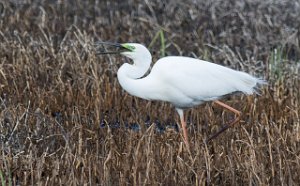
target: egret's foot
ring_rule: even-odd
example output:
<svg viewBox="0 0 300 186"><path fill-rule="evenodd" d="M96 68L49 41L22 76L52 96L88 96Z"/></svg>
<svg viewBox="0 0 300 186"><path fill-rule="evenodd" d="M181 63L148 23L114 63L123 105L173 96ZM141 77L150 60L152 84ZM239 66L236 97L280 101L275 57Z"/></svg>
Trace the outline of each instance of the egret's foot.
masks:
<svg viewBox="0 0 300 186"><path fill-rule="evenodd" d="M222 128L217 132L211 136L206 140L206 143L210 142L213 139L217 137L226 130L231 127L235 124L239 122L240 121L241 113L241 112L233 108L226 104L219 101L215 101L213 102L227 109L228 110L234 112L236 116L234 120L230 122Z"/></svg>

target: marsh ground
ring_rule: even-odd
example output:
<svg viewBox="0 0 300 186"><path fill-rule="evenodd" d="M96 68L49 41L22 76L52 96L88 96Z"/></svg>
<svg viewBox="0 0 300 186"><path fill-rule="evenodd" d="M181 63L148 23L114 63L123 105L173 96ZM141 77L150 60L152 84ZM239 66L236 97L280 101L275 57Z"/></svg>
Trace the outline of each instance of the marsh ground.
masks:
<svg viewBox="0 0 300 186"><path fill-rule="evenodd" d="M173 185L239 185L243 184L256 185L298 185L300 181L300 155L299 86L300 50L299 46L300 6L299 1L271 0L262 1L258 0L220 1L188 0L184 3L180 1L158 0L144 2L133 0L121 1L91 0L87 1L31 0L24 1L12 0L2 0L0 4L0 132L1 149L0 162L0 177L2 185ZM154 61L163 55L182 55L200 58L251 73L268 81L268 85L262 88L259 96L234 95L222 100L230 105L242 111L242 122L234 128L227 131L207 145L203 143L206 137L215 132L223 122L231 118L230 114L208 103L187 111L192 152L188 153L183 144L181 134L176 131L177 116L173 108L168 103L148 102L131 96L122 90L117 81L116 74L117 68L126 60L118 56L97 56L93 43L98 40L125 42L131 41L142 43L149 47L154 56Z"/></svg>

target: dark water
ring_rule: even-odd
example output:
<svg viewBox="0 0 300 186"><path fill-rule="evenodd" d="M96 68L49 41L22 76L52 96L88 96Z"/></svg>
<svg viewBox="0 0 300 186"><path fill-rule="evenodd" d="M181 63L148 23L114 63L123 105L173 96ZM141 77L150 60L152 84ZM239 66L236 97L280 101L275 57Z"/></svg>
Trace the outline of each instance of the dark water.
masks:
<svg viewBox="0 0 300 186"><path fill-rule="evenodd" d="M170 122L162 123L158 120L153 121L152 123L149 118L148 120L149 116L145 121L144 123L135 123L137 122L131 123L125 122L122 125L120 121L118 121L111 123L106 123L103 119L100 123L100 128L104 128L109 127L112 129L121 129L123 128L137 132L141 131L143 125L145 128L149 128L153 123L155 126L155 131L159 133L161 133L165 132L166 129L172 129L178 132L179 131L178 127L179 126L175 123Z"/></svg>

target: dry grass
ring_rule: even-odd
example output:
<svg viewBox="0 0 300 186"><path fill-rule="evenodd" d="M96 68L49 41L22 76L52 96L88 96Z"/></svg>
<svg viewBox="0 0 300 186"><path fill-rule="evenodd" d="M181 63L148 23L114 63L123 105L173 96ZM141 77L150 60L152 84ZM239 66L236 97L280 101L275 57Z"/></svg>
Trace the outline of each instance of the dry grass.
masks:
<svg viewBox="0 0 300 186"><path fill-rule="evenodd" d="M176 185L239 185L243 184L256 185L297 185L300 181L300 92L299 62L300 54L299 42L300 6L297 1L272 0L261 2L260 0L218 1L188 1L184 5L178 1L147 1L143 3L134 0L122 1L33 1L4 0L0 2L0 139L1 143L0 168L1 185ZM123 42L134 41L149 44L157 32L162 29L166 38L166 54L195 56L246 71L261 77L267 77L269 84L261 90L261 96L233 96L224 101L242 111L242 122L236 127L227 131L207 146L202 141L232 116L209 103L187 111L192 151L189 155L182 142L182 136L171 126L178 121L173 108L168 103L149 102L130 96L121 89L116 78L117 67L126 59L115 56L96 56L92 43L97 40L106 40ZM156 60L159 54L160 45L158 41L152 48ZM142 130L136 131L136 123Z"/></svg>

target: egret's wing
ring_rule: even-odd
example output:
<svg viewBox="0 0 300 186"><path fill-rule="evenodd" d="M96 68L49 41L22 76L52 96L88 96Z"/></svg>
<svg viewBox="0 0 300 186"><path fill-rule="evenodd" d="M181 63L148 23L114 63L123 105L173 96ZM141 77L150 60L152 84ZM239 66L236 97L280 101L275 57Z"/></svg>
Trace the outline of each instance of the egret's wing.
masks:
<svg viewBox="0 0 300 186"><path fill-rule="evenodd" d="M157 63L153 68L151 73L155 76L159 76L162 83L170 90L179 91L186 96L192 99L197 100L201 100L206 101L213 100L221 96L237 91L241 91L245 93L249 94L253 93L253 89L255 86L258 80L248 74L230 69L216 64L191 58L183 57L167 57L160 59Z"/></svg>

